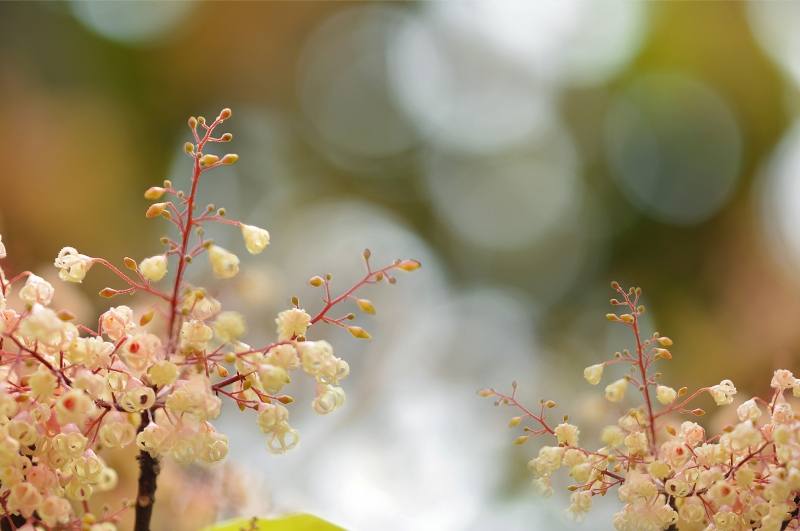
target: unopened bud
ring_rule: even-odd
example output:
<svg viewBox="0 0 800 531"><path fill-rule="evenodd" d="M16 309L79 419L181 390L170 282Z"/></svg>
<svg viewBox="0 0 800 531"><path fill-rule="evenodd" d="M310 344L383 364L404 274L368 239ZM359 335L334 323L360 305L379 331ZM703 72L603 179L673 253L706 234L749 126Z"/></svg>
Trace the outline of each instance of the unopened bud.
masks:
<svg viewBox="0 0 800 531"><path fill-rule="evenodd" d="M509 423L509 427L514 427L520 424L522 417L513 417Z"/></svg>
<svg viewBox="0 0 800 531"><path fill-rule="evenodd" d="M620 320L626 323L630 323L634 321L633 317L629 314L624 314L620 316L619 315L619 320Z"/></svg>
<svg viewBox="0 0 800 531"><path fill-rule="evenodd" d="M292 296L291 299L292 304L296 306L299 306L299 300L296 296Z"/></svg>
<svg viewBox="0 0 800 531"><path fill-rule="evenodd" d="M688 390L688 388L686 387L682 387L678 392L678 396L682 396L686 394Z"/></svg>
<svg viewBox="0 0 800 531"><path fill-rule="evenodd" d="M238 407L240 410L241 411L245 411L246 407L244 403L240 402L237 402Z"/></svg>
<svg viewBox="0 0 800 531"><path fill-rule="evenodd" d="M149 200L154 200L158 199L166 192L166 188L156 187L151 187L145 192L144 197Z"/></svg>
<svg viewBox="0 0 800 531"><path fill-rule="evenodd" d="M155 310L150 310L142 315L139 322L140 326L144 326L151 322L155 314Z"/></svg>
<svg viewBox="0 0 800 531"><path fill-rule="evenodd" d="M224 133L220 139L221 142L228 142L232 140L232 134L230 133Z"/></svg>
<svg viewBox="0 0 800 531"><path fill-rule="evenodd" d="M676 435L676 430L671 425L667 424L665 426L666 431L671 435L674 436Z"/></svg>
<svg viewBox="0 0 800 531"><path fill-rule="evenodd" d="M369 300L363 299L357 299L357 303L362 311L366 313L373 314L375 313L375 309L373 305Z"/></svg>
<svg viewBox="0 0 800 531"><path fill-rule="evenodd" d="M557 403L551 400L548 400L545 404L546 407L551 409L555 407L556 407Z"/></svg>
<svg viewBox="0 0 800 531"><path fill-rule="evenodd" d="M190 154L194 152L194 145L190 142L186 142L184 146L184 150L188 153Z"/></svg>
<svg viewBox="0 0 800 531"><path fill-rule="evenodd" d="M195 117L191 117L188 122L190 128L195 129L198 123L196 118Z"/></svg>
<svg viewBox="0 0 800 531"><path fill-rule="evenodd" d="M217 365L216 368L217 374L221 377L227 377L229 373L227 369L221 365Z"/></svg>
<svg viewBox="0 0 800 531"><path fill-rule="evenodd" d="M283 404L289 404L293 402L294 401L292 397L287 395L282 395L284 396L276 397L277 401L281 402Z"/></svg>
<svg viewBox="0 0 800 531"><path fill-rule="evenodd" d="M693 410L692 409L691 413L696 416L701 416L705 414L704 410L698 408Z"/></svg>
<svg viewBox="0 0 800 531"><path fill-rule="evenodd" d="M619 319L615 314L611 313L610 313L606 315L606 318L610 321L614 322L619 320Z"/></svg>
<svg viewBox="0 0 800 531"><path fill-rule="evenodd" d="M660 349L656 349L657 354L661 357L665 359L672 359L672 354L666 349L662 349L658 348Z"/></svg>
<svg viewBox="0 0 800 531"><path fill-rule="evenodd" d="M369 259L371 256L371 252L368 248L363 251L363 256L365 260L369 260Z"/></svg>
<svg viewBox="0 0 800 531"><path fill-rule="evenodd" d="M620 288L619 284L615 281L614 280L611 284L611 286L613 289L618 290Z"/></svg>
<svg viewBox="0 0 800 531"><path fill-rule="evenodd" d="M356 316L352 313L350 313L345 316L347 320L354 320Z"/></svg>
<svg viewBox="0 0 800 531"><path fill-rule="evenodd" d="M59 310L56 314L56 315L60 320L65 322L70 321L75 319L76 315L68 310Z"/></svg>
<svg viewBox="0 0 800 531"><path fill-rule="evenodd" d="M215 163L219 160L219 157L215 155L209 154L208 155L204 155L200 160L200 165L203 166L207 166L211 165Z"/></svg>
<svg viewBox="0 0 800 531"><path fill-rule="evenodd" d="M221 120L225 120L231 117L232 111L228 108L226 108L221 111L219 118Z"/></svg>
<svg viewBox="0 0 800 531"><path fill-rule="evenodd" d="M395 265L400 269L407 271L412 271L418 269L421 265L419 261L413 260L405 260Z"/></svg>
<svg viewBox="0 0 800 531"><path fill-rule="evenodd" d="M99 292L100 297L110 298L116 295L117 291L111 288L105 288Z"/></svg>
<svg viewBox="0 0 800 531"><path fill-rule="evenodd" d="M134 271L137 271L138 269L136 262L131 258L125 256L124 261L124 262L127 268Z"/></svg>
<svg viewBox="0 0 800 531"><path fill-rule="evenodd" d="M491 390L487 389L482 389L477 392L479 396L484 397L490 397L494 395L494 394Z"/></svg>
<svg viewBox="0 0 800 531"><path fill-rule="evenodd" d="M168 206L167 203L156 203L151 205L146 212L146 218L153 218L158 216L162 214Z"/></svg>
<svg viewBox="0 0 800 531"><path fill-rule="evenodd" d="M379 272L376 276L376 281L380 281L383 280L384 276L385 275L381 272Z"/></svg>
<svg viewBox="0 0 800 531"><path fill-rule="evenodd" d="M386 275L386 279L389 284L395 284L396 282L396 278L389 275Z"/></svg>
<svg viewBox="0 0 800 531"><path fill-rule="evenodd" d="M672 345L673 344L672 340L668 337L659 337L654 340L656 341L662 346L663 346L667 347Z"/></svg>
<svg viewBox="0 0 800 531"><path fill-rule="evenodd" d="M227 154L222 158L221 163L225 165L231 165L235 163L238 159L240 157L236 154Z"/></svg>
<svg viewBox="0 0 800 531"><path fill-rule="evenodd" d="M203 116L199 116L197 119L198 123L202 125L205 125L206 121L204 117Z"/></svg>
<svg viewBox="0 0 800 531"><path fill-rule="evenodd" d="M347 328L350 333L355 337L361 339L369 339L371 338L370 334L366 332L363 328L356 326L348 326Z"/></svg>
<svg viewBox="0 0 800 531"><path fill-rule="evenodd" d="M309 284L314 287L318 287L322 285L324 281L323 280L322 278L318 276L314 276L309 280Z"/></svg>
<svg viewBox="0 0 800 531"><path fill-rule="evenodd" d="M511 444L517 445L520 445L525 443L531 437L529 436L521 436L514 440L515 441Z"/></svg>
<svg viewBox="0 0 800 531"><path fill-rule="evenodd" d="M227 352L224 357L224 361L227 363L233 363L236 361L236 357L235 353L231 352Z"/></svg>

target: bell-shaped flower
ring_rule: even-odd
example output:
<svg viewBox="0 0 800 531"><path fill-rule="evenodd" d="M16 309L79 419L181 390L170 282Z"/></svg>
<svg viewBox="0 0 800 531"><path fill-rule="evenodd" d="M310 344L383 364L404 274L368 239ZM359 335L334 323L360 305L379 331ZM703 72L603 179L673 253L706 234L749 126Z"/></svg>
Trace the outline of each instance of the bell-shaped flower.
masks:
<svg viewBox="0 0 800 531"><path fill-rule="evenodd" d="M267 230L250 225L240 224L247 249L251 254L257 254L264 250L269 243L270 236Z"/></svg>

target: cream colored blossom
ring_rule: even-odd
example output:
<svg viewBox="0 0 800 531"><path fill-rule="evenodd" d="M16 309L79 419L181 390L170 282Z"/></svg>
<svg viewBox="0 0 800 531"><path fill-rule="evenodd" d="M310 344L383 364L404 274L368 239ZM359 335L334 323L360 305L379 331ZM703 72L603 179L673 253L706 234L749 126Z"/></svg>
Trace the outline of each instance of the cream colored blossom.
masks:
<svg viewBox="0 0 800 531"><path fill-rule="evenodd" d="M311 318L303 309L293 308L279 313L275 321L278 326L278 330L279 340L283 341L288 340L295 336L304 335L310 323Z"/></svg>
<svg viewBox="0 0 800 531"><path fill-rule="evenodd" d="M240 224L247 249L252 254L257 254L264 250L269 243L270 237L268 231L251 225Z"/></svg>
<svg viewBox="0 0 800 531"><path fill-rule="evenodd" d="M732 403L733 397L737 391L733 384L730 380L723 380L721 383L710 388L709 391L718 405L724 405Z"/></svg>
<svg viewBox="0 0 800 531"><path fill-rule="evenodd" d="M157 255L144 259L138 266L140 271L144 277L151 281L158 281L164 278L168 271L168 260L166 255Z"/></svg>
<svg viewBox="0 0 800 531"><path fill-rule="evenodd" d="M49 343L58 340L63 329L64 324L51 309L38 304L34 304L30 312L20 323L19 330L21 334L32 339L45 343Z"/></svg>
<svg viewBox="0 0 800 531"><path fill-rule="evenodd" d="M237 312L231 311L226 311L218 314L212 326L214 331L219 339L228 342L234 342L246 333L247 327L243 316Z"/></svg>
<svg viewBox="0 0 800 531"><path fill-rule="evenodd" d="M747 420L755 421L760 417L762 413L755 400L754 399L750 399L741 404L737 409L738 418L743 422Z"/></svg>
<svg viewBox="0 0 800 531"><path fill-rule="evenodd" d="M597 385L601 378L604 368L604 364L597 364L588 367L584 369L584 378L592 385Z"/></svg>
<svg viewBox="0 0 800 531"><path fill-rule="evenodd" d="M136 326L133 320L133 311L128 307L123 305L116 307L112 307L101 316L102 331L113 341L118 341Z"/></svg>
<svg viewBox="0 0 800 531"><path fill-rule="evenodd" d="M56 267L60 268L59 276L62 280L72 282L81 283L87 272L91 267L93 263L93 259L87 256L79 254L76 249L69 247L63 247L59 253L54 263Z"/></svg>
<svg viewBox="0 0 800 531"><path fill-rule="evenodd" d="M658 400L661 404L667 405L671 403L677 397L677 392L673 388L665 386L657 385L656 396Z"/></svg>
<svg viewBox="0 0 800 531"><path fill-rule="evenodd" d="M32 305L37 303L48 307L52 300L54 293L54 289L52 285L40 277L30 274L27 279L26 283L19 293L20 299L28 305Z"/></svg>
<svg viewBox="0 0 800 531"><path fill-rule="evenodd" d="M193 349L202 352L206 347L207 343L213 336L212 330L201 321L197 320L191 320L181 325L180 338L180 344L182 349Z"/></svg>
<svg viewBox="0 0 800 531"><path fill-rule="evenodd" d="M780 369L775 371L771 383L771 387L783 391L791 387L794 387L796 383L796 379L790 371L784 369Z"/></svg>
<svg viewBox="0 0 800 531"><path fill-rule="evenodd" d="M567 423L561 423L554 429L554 433L560 443L569 445L570 446L577 446L579 434L579 429L574 425Z"/></svg>
<svg viewBox="0 0 800 531"><path fill-rule="evenodd" d="M216 277L224 279L231 278L237 274L239 269L239 258L232 253L218 246L212 245L208 250L208 254L213 273Z"/></svg>
<svg viewBox="0 0 800 531"><path fill-rule="evenodd" d="M162 360L157 362L147 370L153 383L158 386L167 385L172 385L176 380L180 374L180 370L178 366L168 361Z"/></svg>
<svg viewBox="0 0 800 531"><path fill-rule="evenodd" d="M337 409L343 405L345 401L345 394L343 389L339 387L334 387L329 385L319 386L318 384L317 389L316 397L312 402L312 407L314 411L321 415L327 414Z"/></svg>

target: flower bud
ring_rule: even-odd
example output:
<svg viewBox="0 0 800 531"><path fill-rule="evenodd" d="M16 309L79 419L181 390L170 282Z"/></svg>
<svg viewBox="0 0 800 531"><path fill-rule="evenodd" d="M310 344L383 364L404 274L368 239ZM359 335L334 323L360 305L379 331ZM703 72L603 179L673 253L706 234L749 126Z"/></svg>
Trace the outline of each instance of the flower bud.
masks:
<svg viewBox="0 0 800 531"><path fill-rule="evenodd" d="M672 388L665 386L657 385L656 397L660 403L666 405L671 403L677 396L677 392Z"/></svg>
<svg viewBox="0 0 800 531"><path fill-rule="evenodd" d="M231 165L238 161L239 156L236 154L227 154L221 159L221 163L225 165Z"/></svg>
<svg viewBox="0 0 800 531"><path fill-rule="evenodd" d="M612 402L621 402L624 397L627 386L627 379L619 379L606 387L605 391L607 399Z"/></svg>
<svg viewBox="0 0 800 531"><path fill-rule="evenodd" d="M592 385L597 385L601 378L604 368L604 364L597 364L592 366L585 368L584 371L584 378Z"/></svg>
<svg viewBox="0 0 800 531"><path fill-rule="evenodd" d="M215 163L219 160L219 157L215 155L209 154L208 155L204 155L200 160L200 165L203 166L207 166L211 165Z"/></svg>
<svg viewBox="0 0 800 531"><path fill-rule="evenodd" d="M145 214L147 218L152 218L156 217L160 215L164 212L168 205L167 203L157 203L150 205Z"/></svg>
<svg viewBox="0 0 800 531"><path fill-rule="evenodd" d="M220 247L213 245L207 250L213 273L216 277L224 279L231 278L237 274L239 269L239 259L235 255Z"/></svg>
<svg viewBox="0 0 800 531"><path fill-rule="evenodd" d="M409 272L418 269L421 265L419 261L413 260L405 260L396 265L398 268Z"/></svg>
<svg viewBox="0 0 800 531"><path fill-rule="evenodd" d="M370 339L371 335L362 328L357 326L348 326L347 328L350 333L356 338L363 339Z"/></svg>
<svg viewBox="0 0 800 531"><path fill-rule="evenodd" d="M369 300L363 299L357 299L357 303L361 310L369 314L375 314L375 309L373 305Z"/></svg>
<svg viewBox="0 0 800 531"><path fill-rule="evenodd" d="M166 191L166 188L156 187L151 187L145 192L144 197L149 200L155 200L161 198Z"/></svg>
<svg viewBox="0 0 800 531"><path fill-rule="evenodd" d="M168 262L166 255L157 255L152 257L144 259L139 265L140 272L150 281L159 281L167 274Z"/></svg>
<svg viewBox="0 0 800 531"><path fill-rule="evenodd" d="M268 231L251 225L240 224L247 249L253 255L257 254L264 250L269 243L270 237Z"/></svg>

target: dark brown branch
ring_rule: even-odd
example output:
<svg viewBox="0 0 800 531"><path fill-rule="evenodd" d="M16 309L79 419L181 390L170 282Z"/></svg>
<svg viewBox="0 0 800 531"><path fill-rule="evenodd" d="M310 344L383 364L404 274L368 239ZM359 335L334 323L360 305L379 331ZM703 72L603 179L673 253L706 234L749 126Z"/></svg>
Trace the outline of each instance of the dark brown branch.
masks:
<svg viewBox="0 0 800 531"><path fill-rule="evenodd" d="M154 457L144 450L141 449L137 459L139 463L140 473L138 483L138 490L135 508L135 520L134 531L150 531L150 525L155 497L155 493L157 486L157 477L160 471L161 466L157 457ZM136 433L141 433L149 423L149 417L148 412L143 412L141 422Z"/></svg>

